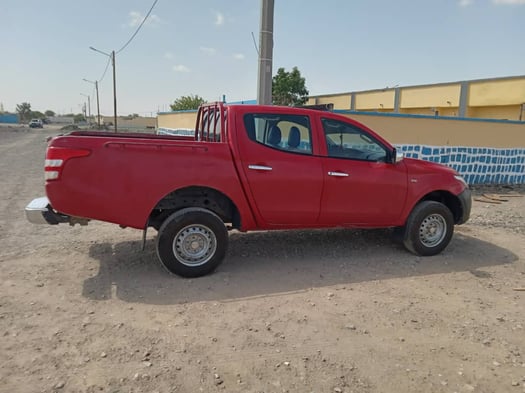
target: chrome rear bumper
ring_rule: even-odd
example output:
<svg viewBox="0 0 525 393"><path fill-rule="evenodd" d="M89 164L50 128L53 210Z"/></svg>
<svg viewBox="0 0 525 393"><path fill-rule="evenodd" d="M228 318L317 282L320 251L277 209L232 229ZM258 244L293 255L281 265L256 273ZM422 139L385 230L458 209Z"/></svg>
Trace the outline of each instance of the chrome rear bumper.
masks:
<svg viewBox="0 0 525 393"><path fill-rule="evenodd" d="M41 197L33 200L26 206L25 210L28 221L34 224L52 224L45 219L45 214L49 211L50 207L49 201L47 197Z"/></svg>
<svg viewBox="0 0 525 393"><path fill-rule="evenodd" d="M87 225L88 219L73 217L55 211L50 204L47 197L41 197L33 200L26 206L25 211L28 221L34 224L41 224L56 225L60 223L69 223L71 226L77 223L81 225Z"/></svg>

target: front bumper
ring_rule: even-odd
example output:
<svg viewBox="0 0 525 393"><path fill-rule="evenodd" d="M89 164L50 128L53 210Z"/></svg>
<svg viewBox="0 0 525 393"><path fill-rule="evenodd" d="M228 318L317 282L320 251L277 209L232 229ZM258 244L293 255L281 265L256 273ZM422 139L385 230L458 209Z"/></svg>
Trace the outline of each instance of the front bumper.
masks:
<svg viewBox="0 0 525 393"><path fill-rule="evenodd" d="M461 216L456 224L462 224L468 221L468 220L470 216L471 208L472 204L471 191L469 188L465 188L463 192L458 195L459 200L461 204L461 209L462 213Z"/></svg>
<svg viewBox="0 0 525 393"><path fill-rule="evenodd" d="M56 225L62 223L69 223L71 226L77 223L81 225L87 225L89 220L84 218L72 217L58 212L53 209L47 197L41 197L33 200L26 206L25 211L28 221L34 224L43 224Z"/></svg>

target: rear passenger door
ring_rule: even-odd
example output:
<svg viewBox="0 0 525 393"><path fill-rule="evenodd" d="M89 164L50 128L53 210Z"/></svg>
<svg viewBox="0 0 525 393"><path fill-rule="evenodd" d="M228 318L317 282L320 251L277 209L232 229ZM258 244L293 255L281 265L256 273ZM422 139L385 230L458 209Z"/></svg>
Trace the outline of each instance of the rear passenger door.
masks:
<svg viewBox="0 0 525 393"><path fill-rule="evenodd" d="M244 115L243 126L248 138L239 138L242 167L249 186L249 191L261 218L270 226L302 226L315 225L320 212L320 205L323 183L323 178L321 158L313 155L313 147L311 123L309 116L265 113L263 114L249 113Z"/></svg>

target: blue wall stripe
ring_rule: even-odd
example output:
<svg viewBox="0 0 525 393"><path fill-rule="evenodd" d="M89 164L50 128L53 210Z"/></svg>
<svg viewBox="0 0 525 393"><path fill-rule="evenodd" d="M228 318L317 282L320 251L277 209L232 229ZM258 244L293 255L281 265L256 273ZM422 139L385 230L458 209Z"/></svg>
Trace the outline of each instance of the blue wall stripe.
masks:
<svg viewBox="0 0 525 393"><path fill-rule="evenodd" d="M396 145L396 148L403 152L407 158L415 158L438 163L454 168L457 172L461 174L469 184L525 184L525 148L509 148L467 147L441 146L413 145Z"/></svg>

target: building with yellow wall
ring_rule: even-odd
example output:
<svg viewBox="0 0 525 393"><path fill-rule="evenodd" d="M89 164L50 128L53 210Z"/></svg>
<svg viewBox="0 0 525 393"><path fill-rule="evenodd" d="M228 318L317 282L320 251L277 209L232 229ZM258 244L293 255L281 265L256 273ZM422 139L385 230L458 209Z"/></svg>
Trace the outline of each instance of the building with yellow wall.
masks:
<svg viewBox="0 0 525 393"><path fill-rule="evenodd" d="M117 119L117 124L119 129L138 130L142 130L155 129L157 125L157 117L146 117L138 116L140 117L124 116L119 116ZM107 125L113 125L114 120L114 116L106 116L100 115L100 123Z"/></svg>
<svg viewBox="0 0 525 393"><path fill-rule="evenodd" d="M471 184L525 184L525 76L508 77L403 87L325 95L311 96L307 104L312 105L332 104L334 111L363 123L390 141L408 157L422 159L445 164L455 169ZM197 111L158 113L157 132L192 135Z"/></svg>
<svg viewBox="0 0 525 393"><path fill-rule="evenodd" d="M386 112L403 114L429 115L450 117L479 118L525 121L525 75L518 76L484 79L445 83L411 86L390 88L333 94L310 96L307 105L333 104L334 109L374 112Z"/></svg>

